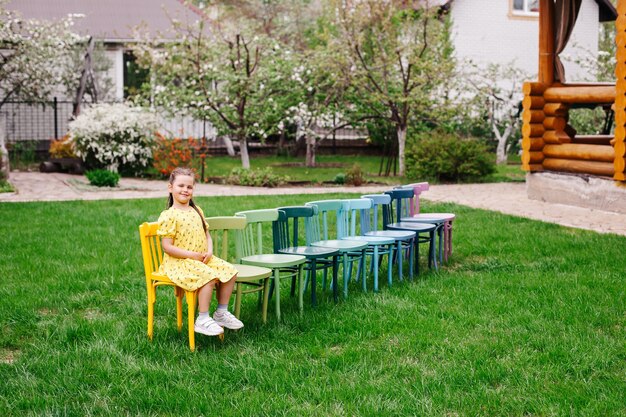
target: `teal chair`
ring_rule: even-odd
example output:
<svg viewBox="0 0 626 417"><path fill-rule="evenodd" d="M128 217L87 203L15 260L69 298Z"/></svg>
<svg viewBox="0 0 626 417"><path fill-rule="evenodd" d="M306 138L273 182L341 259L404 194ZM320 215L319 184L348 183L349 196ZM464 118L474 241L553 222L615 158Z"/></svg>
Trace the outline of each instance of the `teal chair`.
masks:
<svg viewBox="0 0 626 417"><path fill-rule="evenodd" d="M430 223L422 223L403 221L402 219L409 214L406 206L408 201L412 201L414 193L413 189L395 189L384 192L391 197L391 208L389 211L389 223L384 224L385 230L395 230L412 231L416 232L416 237L414 241L416 271L419 273L419 245L425 243L429 243L428 260L429 267L434 266L437 270L437 260L435 254L435 233L440 229L438 224ZM422 236L422 233L427 233L427 236Z"/></svg>
<svg viewBox="0 0 626 417"><path fill-rule="evenodd" d="M369 236L389 238L394 238L396 246L394 254L398 265L398 275L399 281L403 281L403 256L404 251L408 252L409 268L409 279L413 279L413 242L416 236L415 231L401 230L379 230L379 225L381 221L383 226L390 222L391 198L388 194L371 194L360 196L372 201L372 207L369 212L365 212L362 216L361 231L364 235ZM392 285L391 279L388 275L388 286Z"/></svg>
<svg viewBox="0 0 626 417"><path fill-rule="evenodd" d="M300 231L303 226L305 230L314 215L314 208L305 206L278 207L279 216L277 220L273 222L273 236L274 252L279 253L304 256L306 260L305 267L307 277L304 285L300 284L299 293L299 302L302 303L303 294L309 282L311 282L311 298L313 307L317 304L316 279L318 270L322 270L326 279L328 269L332 267L333 277L333 291L334 301L338 302L337 273L339 252L334 249L313 246L306 244L306 239L302 239Z"/></svg>
<svg viewBox="0 0 626 417"><path fill-rule="evenodd" d="M374 292L378 291L379 287L379 271L380 257L384 255L388 255L387 277L389 284L392 280L392 263L393 252L396 241L394 237L385 237L367 236L362 233L363 230L370 231L369 222L369 214L372 207L372 200L368 198L343 200L345 217L344 215L345 226L340 229L340 233L347 232L347 235L339 235L341 239L357 241L362 241L368 244L366 254L370 256L371 260L370 265L370 273L373 269L374 281ZM363 291L366 291L366 280L362 280ZM357 233L358 228L361 233ZM356 221L358 217L360 221Z"/></svg>
<svg viewBox="0 0 626 417"><path fill-rule="evenodd" d="M343 290L344 298L348 298L348 284L351 276L352 264L356 259L363 266L365 259L368 243L362 241L341 239L341 236L347 236L345 216L346 216L346 207L342 200L319 200L305 203L305 206L314 207L314 215L311 219L306 230L306 234L307 244L315 246L333 249L337 250L341 256L343 261ZM333 222L336 228L336 239L330 238L329 227ZM362 268L362 278L365 282L365 268Z"/></svg>
<svg viewBox="0 0 626 417"><path fill-rule="evenodd" d="M263 209L238 212L234 216L245 217L247 221L246 227L238 232L239 236L237 240L238 248L237 252L241 257L239 262L245 265L252 265L271 269L273 274L272 286L275 290L275 305L277 321L281 319L280 296L280 284L281 278L292 278L292 293L296 283L301 281L302 267L306 260L303 255L280 254L264 251L264 233L263 226L267 225L265 232L272 233L272 223L278 220L279 213L277 209ZM299 311L303 311L302 297L299 297ZM270 288L270 298L272 292Z"/></svg>

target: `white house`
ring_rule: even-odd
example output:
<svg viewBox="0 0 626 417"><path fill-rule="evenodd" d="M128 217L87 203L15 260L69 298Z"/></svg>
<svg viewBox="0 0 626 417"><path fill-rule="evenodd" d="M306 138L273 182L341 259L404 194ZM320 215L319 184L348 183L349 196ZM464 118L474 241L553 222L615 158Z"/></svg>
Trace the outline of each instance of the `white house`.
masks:
<svg viewBox="0 0 626 417"><path fill-rule="evenodd" d="M512 63L529 75L537 74L538 67L538 0L451 0L446 3L453 22L453 40L456 54L459 59L471 60L477 64L495 63L505 65ZM598 53L598 38L600 22L616 20L617 12L608 0L582 0L580 12L566 49L561 54L568 82L585 80L587 75L581 68L572 62L575 56L583 56L590 53L594 56Z"/></svg>

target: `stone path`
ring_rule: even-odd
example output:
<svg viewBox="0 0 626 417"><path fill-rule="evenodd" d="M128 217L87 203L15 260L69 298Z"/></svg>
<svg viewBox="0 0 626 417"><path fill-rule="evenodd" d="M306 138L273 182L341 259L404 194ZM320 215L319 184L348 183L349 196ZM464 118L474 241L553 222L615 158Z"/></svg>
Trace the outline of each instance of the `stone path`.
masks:
<svg viewBox="0 0 626 417"><path fill-rule="evenodd" d="M626 236L626 215L612 212L544 202L527 199L525 183L492 183L494 184L435 185L422 194L422 198L435 202L451 202L472 207L490 210L577 228L592 230L604 233L613 233ZM60 173L12 172L11 183L17 188L17 193L0 193L0 203L9 202L82 200L148 198L163 198L166 194L166 182L124 178L120 182L120 189L104 190L89 186L83 177ZM198 184L194 193L200 196L315 194L334 192L341 193L376 193L389 189L389 186L339 187L296 187L268 188L205 184Z"/></svg>

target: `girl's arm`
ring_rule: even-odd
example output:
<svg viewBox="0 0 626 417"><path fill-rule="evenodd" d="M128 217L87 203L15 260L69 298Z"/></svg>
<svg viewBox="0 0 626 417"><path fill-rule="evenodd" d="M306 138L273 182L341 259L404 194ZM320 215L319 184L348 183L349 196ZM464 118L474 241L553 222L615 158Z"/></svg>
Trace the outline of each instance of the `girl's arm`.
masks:
<svg viewBox="0 0 626 417"><path fill-rule="evenodd" d="M209 231L207 230L206 234L207 236L207 253L203 254L205 255L202 260L203 263L207 263L212 258L213 254L213 244L211 236Z"/></svg>
<svg viewBox="0 0 626 417"><path fill-rule="evenodd" d="M196 252L183 249L178 247L173 244L173 238L162 238L161 242L164 252L173 257L178 258L187 258L196 260L203 261L207 253Z"/></svg>

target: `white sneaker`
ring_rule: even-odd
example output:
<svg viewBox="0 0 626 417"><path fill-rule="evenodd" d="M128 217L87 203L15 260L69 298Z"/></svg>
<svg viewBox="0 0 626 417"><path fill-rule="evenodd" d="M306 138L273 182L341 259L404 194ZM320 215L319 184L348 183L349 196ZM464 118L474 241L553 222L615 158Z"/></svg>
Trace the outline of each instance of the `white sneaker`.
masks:
<svg viewBox="0 0 626 417"><path fill-rule="evenodd" d="M223 327L233 330L241 329L244 325L240 320L236 318L233 314L226 310L227 311L221 312L215 311L213 318L217 324Z"/></svg>
<svg viewBox="0 0 626 417"><path fill-rule="evenodd" d="M224 329L214 320L210 317L203 319L197 318L194 327L195 332L203 334L209 336L217 336L224 333Z"/></svg>

